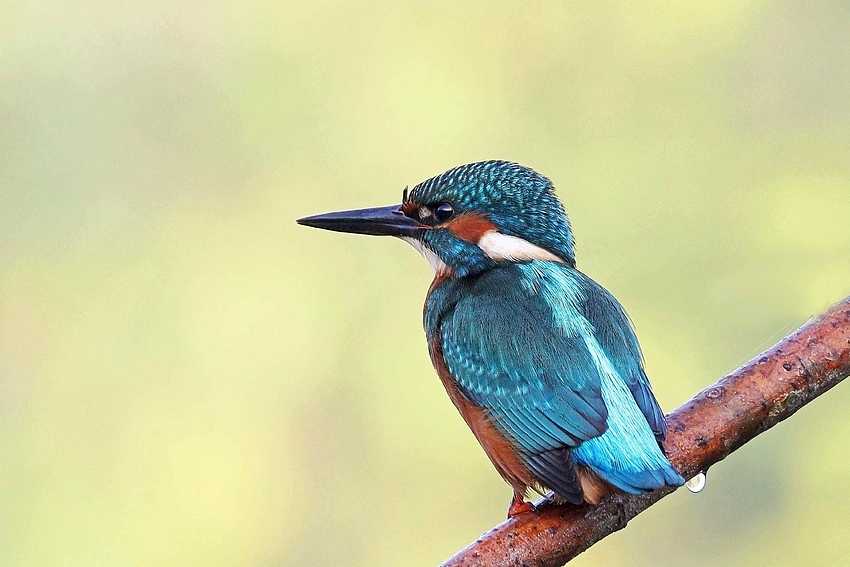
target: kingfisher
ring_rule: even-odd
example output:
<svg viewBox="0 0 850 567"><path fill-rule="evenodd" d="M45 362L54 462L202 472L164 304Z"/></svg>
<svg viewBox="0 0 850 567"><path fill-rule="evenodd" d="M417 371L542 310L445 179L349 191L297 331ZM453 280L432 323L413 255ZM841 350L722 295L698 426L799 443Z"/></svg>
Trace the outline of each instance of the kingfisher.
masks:
<svg viewBox="0 0 850 567"><path fill-rule="evenodd" d="M426 258L435 273L424 305L424 326L431 361L449 397L500 475L514 490L507 517L536 510L526 499L530 489L558 504L595 504L615 490L635 494L685 483L660 448L666 433L665 417L647 379L639 343L625 309L607 290L576 268L574 239L568 218L550 180L531 169L512 162L495 160L458 166L404 191L401 205L335 212L298 219L299 224L333 231L397 237L409 243Z"/></svg>

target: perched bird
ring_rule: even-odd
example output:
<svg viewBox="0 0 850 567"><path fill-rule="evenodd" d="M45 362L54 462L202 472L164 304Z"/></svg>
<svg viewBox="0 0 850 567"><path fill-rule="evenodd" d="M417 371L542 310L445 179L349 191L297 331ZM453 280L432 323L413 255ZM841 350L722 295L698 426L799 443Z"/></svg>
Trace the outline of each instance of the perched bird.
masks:
<svg viewBox="0 0 850 567"><path fill-rule="evenodd" d="M401 205L330 213L297 220L303 225L342 232L399 237L412 245L428 260L435 273L424 308L424 323L431 360L451 400L504 480L514 489L508 517L534 509L524 498L530 488L560 503L597 503L612 487L634 495L667 485L680 486L684 481L659 448L666 432L665 419L645 374L639 343L623 307L609 292L575 268L574 240L569 221L549 179L524 166L504 161L487 161L459 166L405 191Z"/></svg>

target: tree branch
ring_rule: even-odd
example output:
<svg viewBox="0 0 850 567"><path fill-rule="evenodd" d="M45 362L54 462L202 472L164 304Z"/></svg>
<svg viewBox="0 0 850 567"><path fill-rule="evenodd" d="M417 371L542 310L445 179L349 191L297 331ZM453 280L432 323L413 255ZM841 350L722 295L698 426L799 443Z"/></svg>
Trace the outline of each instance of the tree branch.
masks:
<svg viewBox="0 0 850 567"><path fill-rule="evenodd" d="M758 435L791 415L850 375L850 296L784 339L772 348L701 392L668 416L668 435L663 447L673 465L687 478L706 470ZM478 566L482 567L521 566L556 567L564 564L606 536L625 527L628 521L671 492L672 488L664 488L645 495L635 496L618 494L607 497L597 506L570 507L544 504L537 513L522 514L499 525L444 563L442 567Z"/></svg>

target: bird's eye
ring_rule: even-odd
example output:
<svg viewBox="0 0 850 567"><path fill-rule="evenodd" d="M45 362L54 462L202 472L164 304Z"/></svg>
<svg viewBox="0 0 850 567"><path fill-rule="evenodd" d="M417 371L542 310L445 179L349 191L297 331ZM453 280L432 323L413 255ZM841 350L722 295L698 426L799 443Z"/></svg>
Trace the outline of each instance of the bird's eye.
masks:
<svg viewBox="0 0 850 567"><path fill-rule="evenodd" d="M454 210L451 204L447 203L443 203L437 207L434 211L434 215L436 219L440 224L450 219L454 215Z"/></svg>

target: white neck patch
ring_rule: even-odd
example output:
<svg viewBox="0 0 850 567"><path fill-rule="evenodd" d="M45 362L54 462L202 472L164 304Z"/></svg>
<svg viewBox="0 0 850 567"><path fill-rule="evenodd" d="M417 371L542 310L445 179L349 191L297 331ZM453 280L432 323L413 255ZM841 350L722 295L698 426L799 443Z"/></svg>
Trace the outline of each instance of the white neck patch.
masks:
<svg viewBox="0 0 850 567"><path fill-rule="evenodd" d="M491 231L484 234L477 243L480 249L491 259L495 261L519 261L542 260L564 263L564 260L548 251L521 238L503 234L496 231Z"/></svg>
<svg viewBox="0 0 850 567"><path fill-rule="evenodd" d="M562 259L548 251L521 238L503 234L496 231L490 231L480 238L477 244L487 257L496 262L505 261L519 262L524 261L539 260L566 263ZM451 268L434 252L417 239L408 237L399 237L415 249L427 260L435 275L447 275L451 272Z"/></svg>
<svg viewBox="0 0 850 567"><path fill-rule="evenodd" d="M418 239L406 237L399 237L403 240L408 243L418 251L427 260L435 275L445 275L449 273L450 269L446 263L434 252L428 248Z"/></svg>

